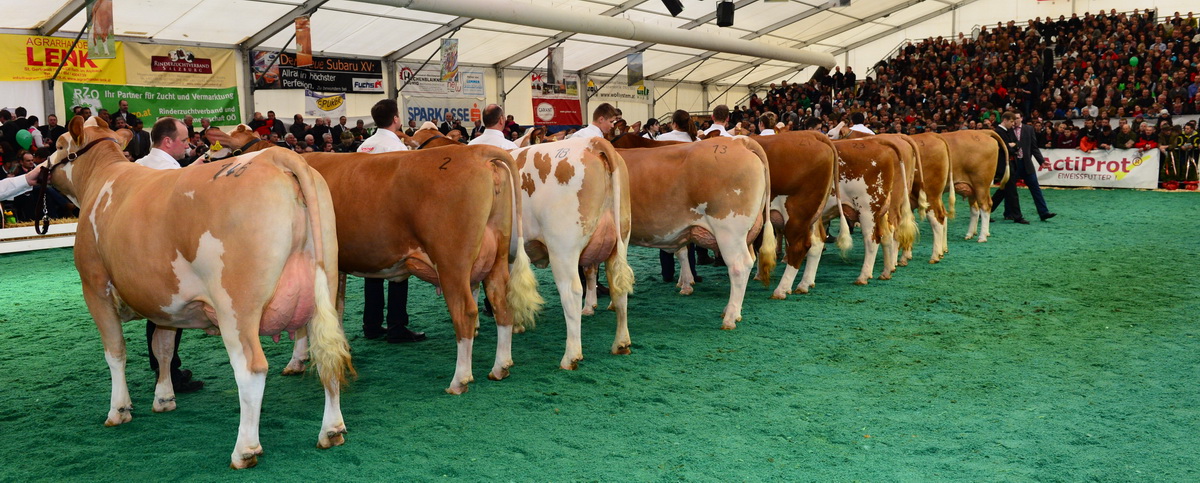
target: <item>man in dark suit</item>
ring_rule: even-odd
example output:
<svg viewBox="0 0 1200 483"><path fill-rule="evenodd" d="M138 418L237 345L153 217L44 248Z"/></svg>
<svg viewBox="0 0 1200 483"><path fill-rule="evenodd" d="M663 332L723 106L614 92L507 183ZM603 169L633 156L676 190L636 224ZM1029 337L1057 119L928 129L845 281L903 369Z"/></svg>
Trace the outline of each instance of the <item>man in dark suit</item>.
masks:
<svg viewBox="0 0 1200 483"><path fill-rule="evenodd" d="M58 117L54 114L49 114L47 117L47 124L37 128L41 131L43 138L47 145L53 148L59 136L66 133L66 128L58 124Z"/></svg>
<svg viewBox="0 0 1200 483"><path fill-rule="evenodd" d="M140 159L148 155L152 146L151 135L143 129L143 122L138 117L133 117L130 125L133 135L126 148L134 160Z"/></svg>
<svg viewBox="0 0 1200 483"><path fill-rule="evenodd" d="M995 131L1006 144L1008 155L1007 160L999 160L1007 165L1010 174L1007 183L994 193L992 200L992 209L994 212L1002 201L1005 207L1004 214L1005 218L1020 224L1030 224L1022 217L1016 190L1016 181L1017 177L1016 166L1019 153L1018 146L1018 139L1015 133L1015 124L1018 114L1011 111L1002 113L1000 123L996 126ZM1005 165L1001 164L998 168L997 178L1002 178Z"/></svg>
<svg viewBox="0 0 1200 483"><path fill-rule="evenodd" d="M1022 180L1029 189L1041 221L1046 221L1058 214L1049 211L1047 206L1037 178L1037 172L1038 166L1048 164L1036 144L1036 133L1032 126L1022 124L1023 118L1018 112L1014 119L1012 132L1017 142L1015 161L1012 165L1014 171L1010 176L1010 185L1015 183L1016 178ZM1006 203L1005 215L1007 219L1011 214L1014 220L1024 220L1018 204L1014 204L1011 211ZM1017 198L1014 184L1013 199ZM995 196L993 202L993 211L995 206Z"/></svg>

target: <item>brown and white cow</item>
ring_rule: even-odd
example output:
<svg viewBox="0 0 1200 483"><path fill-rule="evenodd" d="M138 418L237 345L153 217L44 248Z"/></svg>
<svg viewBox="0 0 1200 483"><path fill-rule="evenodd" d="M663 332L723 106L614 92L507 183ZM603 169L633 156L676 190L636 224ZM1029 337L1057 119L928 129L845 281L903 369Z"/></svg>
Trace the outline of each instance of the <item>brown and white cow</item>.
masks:
<svg viewBox="0 0 1200 483"><path fill-rule="evenodd" d="M870 138L833 141L839 156L838 197L829 196L821 222L830 220L841 212L861 225L865 251L863 267L854 284L865 285L874 275L874 265L880 244L895 246L911 245L916 235L916 225L912 220L904 169L898 144ZM823 240L810 249L808 261L800 285L811 287L814 283L820 252L824 247ZM884 268L880 276L881 280L890 279L895 267L894 252L885 251ZM905 223L902 215L905 211L910 214Z"/></svg>
<svg viewBox="0 0 1200 483"><path fill-rule="evenodd" d="M1007 159L1007 147L998 134L991 130L961 130L941 134L948 147L950 153L954 191L968 200L971 211L969 226L965 239L970 240L976 235L978 226L978 242L985 243L990 235L990 215L992 208L990 188L993 182L999 158ZM1000 186L1004 185L1009 177L1008 163L1004 163L1004 172Z"/></svg>
<svg viewBox="0 0 1200 483"><path fill-rule="evenodd" d="M928 219L933 233L933 248L929 263L938 263L948 251L948 220L954 217L955 198L953 194L949 197L948 209L943 199L943 193L953 184L948 145L939 133L929 132L915 135L911 137L919 148L921 161L911 195L915 200L921 215ZM911 258L911 251L904 256Z"/></svg>
<svg viewBox="0 0 1200 483"><path fill-rule="evenodd" d="M339 388L353 372L348 346L336 314L334 299L338 247L329 192L324 180L296 154L282 149L272 149L214 164L179 170L154 170L126 161L120 150L131 136L127 130L115 133L96 117L85 123L78 117L71 122L50 162L53 184L81 208L74 254L86 304L101 334L112 379L111 403L105 425L112 426L130 422L132 406L125 378L126 351L121 322L145 317L159 325L152 346L161 367L169 365L175 329L201 328L220 333L230 358L241 402L241 419L230 466L238 469L255 465L261 452L258 425L268 365L258 336L297 331L307 325L312 338L312 356L325 388L325 411L317 445L322 448L343 444L345 428L340 410ZM155 389L154 412L170 411L176 407L169 371L161 371Z"/></svg>
<svg viewBox="0 0 1200 483"><path fill-rule="evenodd" d="M911 197L917 183L915 177L919 170L922 163L918 146L912 138L903 134L880 134L875 136L879 141L892 144L899 156L901 170L904 176L898 186L905 195L903 199L894 200L905 210L897 213L900 218L900 226L911 227L913 236L908 236L903 230L897 231L895 236L884 242L885 266L885 273L888 273L887 266L906 266L911 258L912 248L919 237L919 231L911 208L916 205L917 200Z"/></svg>
<svg viewBox="0 0 1200 483"><path fill-rule="evenodd" d="M512 362L511 347L513 327L531 323L542 301L522 246L520 234L520 201L517 190L518 177L515 164L507 151L489 146L456 146L428 150L367 154L306 153L304 157L328 182L337 214L340 270L351 275L400 281L413 275L440 288L453 322L457 344L456 369L447 393L465 393L473 379L471 360L478 319L478 309L472 289L482 281L493 305L498 334L496 358L488 379L497 380L507 377Z"/></svg>
<svg viewBox="0 0 1200 483"><path fill-rule="evenodd" d="M825 229L821 217L830 196L838 197L834 184L838 171L837 151L828 137L817 131L794 131L768 136L752 136L765 150L770 166L772 200L771 205L773 226L780 230L786 242L785 256L786 264L784 273L772 295L772 299L783 299L792 291L793 283L806 256L814 263L813 258L819 258L824 246ZM844 215L838 212L841 225L839 241L843 251L849 250L851 243L849 228ZM795 293L807 293L812 283L801 283L795 289ZM821 245L814 252L814 244Z"/></svg>
<svg viewBox="0 0 1200 483"><path fill-rule="evenodd" d="M627 321L627 301L634 282L633 273L626 260L630 231L630 179L625 162L608 141L600 138L572 139L523 147L512 152L520 168L523 227L529 258L540 268L550 265L562 303L567 332L566 349L559 367L573 371L583 356L580 336L583 299L583 286L578 273L578 266L591 267L605 261L613 309L617 319L616 335L610 351L614 354L629 354L631 342Z"/></svg>
<svg viewBox="0 0 1200 483"><path fill-rule="evenodd" d="M755 256L748 246L758 235L764 223L769 223L770 175L767 155L758 143L746 136L713 138L704 141L651 148L618 150L629 169L632 209L632 244L674 251L682 262L679 284L682 294L692 294L693 275L686 261L686 245L693 242L702 247L718 250L726 263L730 279L730 297L722 316L722 329L733 329L742 318L741 309ZM759 272L764 284L769 286L771 272L774 267L776 243L773 230L767 229L759 255Z"/></svg>

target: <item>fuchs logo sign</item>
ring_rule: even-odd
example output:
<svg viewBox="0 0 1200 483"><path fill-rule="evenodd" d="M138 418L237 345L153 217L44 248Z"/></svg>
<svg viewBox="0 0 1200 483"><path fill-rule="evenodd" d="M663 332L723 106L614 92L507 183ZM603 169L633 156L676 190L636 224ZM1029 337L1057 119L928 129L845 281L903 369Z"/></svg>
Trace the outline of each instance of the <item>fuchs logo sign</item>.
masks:
<svg viewBox="0 0 1200 483"><path fill-rule="evenodd" d="M383 83L382 79L352 78L353 92L383 92Z"/></svg>
<svg viewBox="0 0 1200 483"><path fill-rule="evenodd" d="M169 52L167 56L151 56L151 70L157 72L187 73L190 74L213 74L211 59L200 58L196 58L192 52L182 48L178 48Z"/></svg>

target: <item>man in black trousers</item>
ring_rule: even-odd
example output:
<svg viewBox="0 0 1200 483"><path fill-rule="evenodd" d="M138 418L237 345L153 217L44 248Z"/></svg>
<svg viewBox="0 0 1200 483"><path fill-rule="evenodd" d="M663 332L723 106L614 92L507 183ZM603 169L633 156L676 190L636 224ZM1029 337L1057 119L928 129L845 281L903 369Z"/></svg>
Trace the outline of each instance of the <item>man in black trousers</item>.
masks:
<svg viewBox="0 0 1200 483"><path fill-rule="evenodd" d="M1012 113L1011 135L1015 143L1015 148L1009 147L1011 177L1002 197L999 191L993 197L993 212L1001 201L1005 202L1004 217L1019 223L1028 224L1020 210L1015 183L1017 179L1023 180L1030 191L1041 221L1046 221L1057 215L1048 210L1037 177L1037 167L1047 163L1036 143L1036 133L1032 126L1023 125L1021 113ZM1037 164L1033 163L1036 158Z"/></svg>
<svg viewBox="0 0 1200 483"><path fill-rule="evenodd" d="M994 193L992 199L992 209L994 212L1002 201L1005 207L1004 214L1005 219L1009 219L1021 224L1028 224L1021 214L1016 189L1016 162L1018 155L1018 140L1014 131L1015 120L1017 115L1011 111L1002 113L1001 121L994 129L1004 142L1007 148L1007 159L998 160L1007 164L1009 175L1007 183ZM1002 179L1005 165L998 163L997 178Z"/></svg>

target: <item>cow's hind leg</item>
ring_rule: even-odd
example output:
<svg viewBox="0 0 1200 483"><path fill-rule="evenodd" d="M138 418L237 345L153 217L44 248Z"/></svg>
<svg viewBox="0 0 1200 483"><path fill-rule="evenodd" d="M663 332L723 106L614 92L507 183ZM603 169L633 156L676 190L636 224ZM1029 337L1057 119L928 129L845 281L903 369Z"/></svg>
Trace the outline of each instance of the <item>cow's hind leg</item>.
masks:
<svg viewBox="0 0 1200 483"><path fill-rule="evenodd" d="M692 272L692 268L688 260L688 246L686 243L683 247L676 251L675 255L680 265L679 280L676 287L680 289L680 294L685 295L689 295L693 293L693 286L695 283L694 273Z"/></svg>
<svg viewBox="0 0 1200 483"><path fill-rule="evenodd" d="M810 244L805 256L804 269L803 274L799 283L795 288L794 293L807 294L810 289L815 286L815 277L823 251L826 245L824 241L826 234L824 227L826 220L822 217L817 220L814 224Z"/></svg>
<svg viewBox="0 0 1200 483"><path fill-rule="evenodd" d="M866 285L873 276L873 272L876 258L879 250L879 241L881 234L876 232L882 229L876 223L885 222L882 218L871 213L865 213L860 218L861 228L864 244L864 262L859 276L854 283L857 285Z"/></svg>
<svg viewBox="0 0 1200 483"><path fill-rule="evenodd" d="M478 307L473 297L469 279L469 267L462 267L461 270L443 269L439 274L445 300L451 316L457 343L456 370L450 385L445 391L451 394L462 394L468 390L468 384L474 381L471 364L474 339L478 322ZM493 308L498 300L493 299Z"/></svg>
<svg viewBox="0 0 1200 483"><path fill-rule="evenodd" d="M498 254L491 271L488 275L484 285L488 299L492 301L492 307L497 329L497 345L495 362L487 377L491 380L501 380L509 376L509 368L513 365L512 354L513 316L508 305L508 294L511 289L507 253L497 249Z"/></svg>
<svg viewBox="0 0 1200 483"><path fill-rule="evenodd" d="M581 315L594 315L595 309L598 305L597 285L599 268L597 264L589 267L584 267L584 275L586 278L586 287Z"/></svg>
<svg viewBox="0 0 1200 483"><path fill-rule="evenodd" d="M268 365L262 350L258 334L258 323L244 323L237 321L231 313L222 313L218 311L218 321L231 321L221 326L221 336L228 353L238 388L240 407L240 420L237 439L231 457L231 468L240 469L252 467L257 464L257 457L263 453L259 438L259 422ZM241 330L247 331L244 335Z"/></svg>
<svg viewBox="0 0 1200 483"><path fill-rule="evenodd" d="M560 368L568 370L576 370L578 361L583 359L581 344L581 309L583 294L583 289L577 270L579 255L579 251L572 251L568 254L554 253L550 254L552 270L563 308L566 328L566 344L565 353L560 362Z"/></svg>
<svg viewBox="0 0 1200 483"><path fill-rule="evenodd" d="M291 358L281 373L284 375L294 375L301 374L305 371L308 358L308 342L307 327L302 327L296 331L293 349Z"/></svg>
<svg viewBox="0 0 1200 483"><path fill-rule="evenodd" d="M166 412L176 409L176 400L169 370L174 351L176 328L157 326L153 334L152 339L153 358L155 357L160 368L155 390L154 401L151 408L155 412Z"/></svg>
<svg viewBox="0 0 1200 483"><path fill-rule="evenodd" d="M718 229L714 230L718 246L727 267L730 279L730 295L728 303L722 315L722 330L730 330L736 328L737 324L742 318L741 309L754 259L745 242L747 230Z"/></svg>

